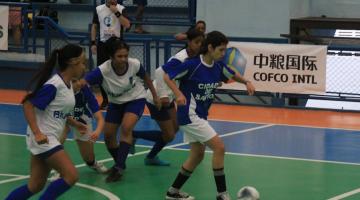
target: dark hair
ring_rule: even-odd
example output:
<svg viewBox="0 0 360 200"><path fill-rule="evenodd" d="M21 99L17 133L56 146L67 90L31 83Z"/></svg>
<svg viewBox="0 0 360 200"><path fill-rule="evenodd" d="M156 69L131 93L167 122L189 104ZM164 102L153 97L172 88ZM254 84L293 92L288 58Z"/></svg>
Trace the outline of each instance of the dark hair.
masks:
<svg viewBox="0 0 360 200"><path fill-rule="evenodd" d="M196 30L198 29L192 28L190 29L186 32L187 38L189 41L190 41L200 36L205 37L205 34L200 31Z"/></svg>
<svg viewBox="0 0 360 200"><path fill-rule="evenodd" d="M199 54L204 54L208 52L208 46L209 44L214 48L223 44L227 44L228 42L228 40L226 36L222 33L218 31L213 31L209 33L206 36L205 40L204 40L200 49Z"/></svg>
<svg viewBox="0 0 360 200"><path fill-rule="evenodd" d="M67 44L67 45L60 49L56 49L52 51L50 56L31 80L26 90L30 90L34 83L36 83L35 89L30 93L26 95L22 101L23 104L26 100L27 100L35 96L35 95L38 91L43 85L51 76L54 70L56 65L58 64L57 69L61 72L65 71L67 69L70 59L78 57L82 54L83 50L83 48L77 45L73 44Z"/></svg>
<svg viewBox="0 0 360 200"><path fill-rule="evenodd" d="M116 37L112 37L108 39L105 44L108 55L110 55L110 57L114 57L114 53L115 54L117 50L123 49L127 49L128 52L129 50L129 45L128 45L121 39Z"/></svg>
<svg viewBox="0 0 360 200"><path fill-rule="evenodd" d="M206 26L206 22L202 20L198 20L196 23L196 25L201 23L204 24L205 28Z"/></svg>

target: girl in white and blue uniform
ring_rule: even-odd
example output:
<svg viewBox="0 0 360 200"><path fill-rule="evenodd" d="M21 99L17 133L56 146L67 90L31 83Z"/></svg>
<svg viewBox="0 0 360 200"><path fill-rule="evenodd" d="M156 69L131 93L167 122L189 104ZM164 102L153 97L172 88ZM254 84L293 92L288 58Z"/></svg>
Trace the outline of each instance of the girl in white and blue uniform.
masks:
<svg viewBox="0 0 360 200"><path fill-rule="evenodd" d="M176 117L176 110L174 100L174 94L164 81L164 75L165 73L163 69L169 67L175 67L186 61L190 57L192 57L198 54L201 45L204 38L204 34L196 29L190 29L187 33L188 41L187 46L172 57L163 66L156 69L155 74L155 79L153 83L157 93L161 101L162 105L160 111L153 102L153 98L150 91L147 91L146 104L150 112L151 118L155 120L159 126L161 131L133 131L133 136L136 138L140 138L153 141L155 142L154 146L144 160L145 165L167 166L171 163L161 160L157 155L167 144L173 140L178 129Z"/></svg>
<svg viewBox="0 0 360 200"><path fill-rule="evenodd" d="M40 197L41 200L55 199L69 189L78 179L77 171L74 165L64 150L59 140L66 123L67 118L70 116L75 104L75 100L71 80L82 76L85 70L85 55L83 49L79 46L69 44L58 50L53 51L49 59L41 70L35 77L33 81L38 81L34 91L26 96L23 101L25 117L29 125L27 129L27 136L26 140L28 149L31 153L31 165L30 178L28 183L12 191L6 199L8 200L17 199L27 199L38 192L42 190L46 183L50 170L54 169L61 174L61 178L51 183L46 189ZM51 77L52 72L57 63L59 72Z"/></svg>
<svg viewBox="0 0 360 200"><path fill-rule="evenodd" d="M113 182L119 180L123 174L123 172L126 167L125 162L133 142L132 132L137 122L142 115L144 110L146 99L145 101L146 92L143 83L145 83L152 93L155 102L158 106L160 102L151 80L138 60L133 58L128 58L129 50L129 46L123 41L117 38L110 38L106 44L111 58L96 69L88 73L85 78L84 82L91 85L100 84L104 88L109 98L109 104L105 119L105 125L104 129L105 143L110 153L113 157L116 165L111 169L110 173L106 179L107 182ZM121 131L120 144L117 143L117 131L121 125Z"/></svg>
<svg viewBox="0 0 360 200"><path fill-rule="evenodd" d="M84 160L88 167L100 173L106 173L108 169L101 163L95 160L94 147L94 143L98 138L103 130L104 124L104 117L99 109L99 105L94 95L88 86L81 87L81 84L79 80L73 80L72 83L74 89L75 95L75 106L73 109L73 115L69 120L73 125L77 125L79 127L82 125L87 128L83 130L83 131L74 126L66 126L63 133L61 142L64 143L67 136L68 132L72 132L75 140L77 143L82 159ZM97 125L94 131L93 129L93 119L95 119ZM54 178L58 175L55 173L52 177Z"/></svg>
<svg viewBox="0 0 360 200"><path fill-rule="evenodd" d="M196 167L203 159L206 145L213 150L213 154L212 165L218 194L216 200L225 200L230 199L229 195L226 189L224 170L224 158L225 150L223 142L212 127L209 124L207 120L208 112L214 98L214 92L221 82L226 82L230 79L246 84L248 92L252 95L254 91L253 85L239 74L230 69L220 60L224 57L226 48L228 41L225 35L217 31L208 33L201 49L198 57L191 59L180 65L175 67L168 67L164 69L167 73L165 77L165 81L174 92L176 97L178 122L180 126L180 130L184 131L184 139L190 143L190 155L183 165L179 173L174 182L167 192L166 199L172 200L177 199L193 199L195 198L179 190L190 176ZM171 79L180 79L179 89Z"/></svg>

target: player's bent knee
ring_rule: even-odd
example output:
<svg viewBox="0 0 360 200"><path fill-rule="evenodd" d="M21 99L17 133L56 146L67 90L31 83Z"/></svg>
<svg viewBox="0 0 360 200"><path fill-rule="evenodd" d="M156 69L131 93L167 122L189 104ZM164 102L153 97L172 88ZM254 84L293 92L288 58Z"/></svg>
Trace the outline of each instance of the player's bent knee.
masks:
<svg viewBox="0 0 360 200"><path fill-rule="evenodd" d="M225 147L224 143L221 143L217 145L216 146L214 150L214 153L219 155L220 153L221 155L225 154Z"/></svg>
<svg viewBox="0 0 360 200"><path fill-rule="evenodd" d="M174 140L175 136L175 134L171 133L166 133L168 134L164 134L163 138L164 142L168 143Z"/></svg>

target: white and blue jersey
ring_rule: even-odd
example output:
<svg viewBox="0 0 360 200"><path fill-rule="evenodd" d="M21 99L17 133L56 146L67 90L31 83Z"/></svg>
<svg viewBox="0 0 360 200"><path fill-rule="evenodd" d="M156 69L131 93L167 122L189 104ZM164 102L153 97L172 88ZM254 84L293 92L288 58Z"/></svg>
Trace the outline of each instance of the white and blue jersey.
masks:
<svg viewBox="0 0 360 200"><path fill-rule="evenodd" d="M85 115L86 116L89 118L92 118L94 113L98 112L99 110L99 106L97 101L95 97L88 86L83 86L80 91L75 94L75 104L74 111L73 115L74 119L79 120L77 121L81 120L81 117Z"/></svg>
<svg viewBox="0 0 360 200"><path fill-rule="evenodd" d="M219 86L220 82L226 82L234 76L235 72L229 68L222 62L214 62L213 64L209 65L204 62L201 54L200 56L189 60L178 66L174 67L169 66L164 68L164 71L169 75L170 79L176 79L180 80L179 88L182 92L186 98L186 106L178 106L177 113L179 125L184 125L192 123L190 116L195 115L203 119L207 119L208 114L208 110L215 96L214 93L215 89Z"/></svg>
<svg viewBox="0 0 360 200"><path fill-rule="evenodd" d="M141 65L139 60L133 58L129 58L126 72L122 74L117 74L113 68L110 60L105 62L97 68L86 75L85 80L91 85L98 84L102 86L107 94L110 102L116 104L121 104L138 99L145 98L146 94L143 82L144 77L146 73L144 69Z"/></svg>
<svg viewBox="0 0 360 200"><path fill-rule="evenodd" d="M80 133L76 128L72 127L70 127L74 135L74 139L82 141L89 141L90 138L93 130L92 122L93 116L93 114L99 111L99 105L95 97L88 86L84 86L82 89L75 94L75 104L73 116L75 120L87 125L87 133L83 134Z"/></svg>
<svg viewBox="0 0 360 200"><path fill-rule="evenodd" d="M74 92L71 83L67 86L59 74L56 74L46 82L36 93L34 97L28 100L34 105L34 110L36 118L36 122L41 132L48 137L49 144L44 144L38 145L35 140L34 135L28 125L27 129L27 142L29 150L35 155L41 153L45 152L60 144L59 139L62 133L66 123L66 118L71 115L74 108L75 103Z"/></svg>
<svg viewBox="0 0 360 200"><path fill-rule="evenodd" d="M170 88L168 87L163 78L165 73L164 69L171 67L175 67L181 64L186 61L189 57L189 56L186 49L183 49L170 58L163 66L156 69L155 74L155 79L153 82L153 84L157 93L158 97L161 98L168 97L170 101L170 102L174 100L174 95ZM152 95L149 89L147 92L147 102L154 104Z"/></svg>

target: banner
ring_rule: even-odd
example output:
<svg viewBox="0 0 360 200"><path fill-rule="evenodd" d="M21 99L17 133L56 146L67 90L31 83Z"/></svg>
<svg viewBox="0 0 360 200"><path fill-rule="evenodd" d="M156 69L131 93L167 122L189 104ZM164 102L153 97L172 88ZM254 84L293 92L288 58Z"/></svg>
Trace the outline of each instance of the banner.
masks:
<svg viewBox="0 0 360 200"><path fill-rule="evenodd" d="M224 61L228 66L243 75L246 79L251 81L255 87L257 91L271 92L288 93L311 94L320 94L325 93L326 79L326 64L327 46L315 45L278 44L242 42L229 42ZM242 84L233 82L228 84L223 84L220 89L224 89L243 90L247 88Z"/></svg>
<svg viewBox="0 0 360 200"><path fill-rule="evenodd" d="M8 25L9 7L7 6L0 6L0 50L8 50Z"/></svg>

